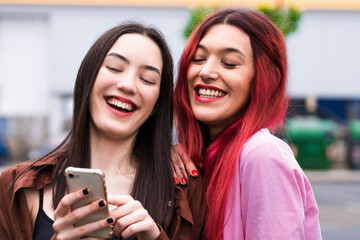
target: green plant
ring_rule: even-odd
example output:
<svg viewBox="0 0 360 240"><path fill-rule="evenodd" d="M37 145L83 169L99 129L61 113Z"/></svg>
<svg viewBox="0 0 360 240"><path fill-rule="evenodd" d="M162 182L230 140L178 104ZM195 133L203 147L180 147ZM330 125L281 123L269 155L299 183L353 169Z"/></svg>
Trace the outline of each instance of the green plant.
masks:
<svg viewBox="0 0 360 240"><path fill-rule="evenodd" d="M273 8L265 6L262 6L258 8L261 11L271 19L274 23L282 32L285 37L292 33L297 29L299 21L301 17L301 11L297 9L294 7L285 8L281 7L275 7Z"/></svg>
<svg viewBox="0 0 360 240"><path fill-rule="evenodd" d="M300 10L299 10L294 7L284 8L286 7L272 7L262 6L257 9L261 11L266 15L267 15L282 32L285 37L296 30L300 19L302 14ZM220 7L217 6L211 7L202 6L198 6L191 10L191 17L186 26L184 30L184 35L187 39L191 33L196 27L204 18L207 14L216 9Z"/></svg>
<svg viewBox="0 0 360 240"><path fill-rule="evenodd" d="M218 7L212 7L198 6L191 10L191 15L189 21L188 21L183 33L185 38L188 38L191 33L197 26L203 20L207 14L216 9Z"/></svg>

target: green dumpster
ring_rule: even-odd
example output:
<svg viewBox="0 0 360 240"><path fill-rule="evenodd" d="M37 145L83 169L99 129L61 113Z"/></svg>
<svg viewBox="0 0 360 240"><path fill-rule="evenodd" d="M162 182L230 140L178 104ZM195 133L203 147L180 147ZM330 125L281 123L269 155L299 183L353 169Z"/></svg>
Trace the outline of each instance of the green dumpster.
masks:
<svg viewBox="0 0 360 240"><path fill-rule="evenodd" d="M327 149L330 144L334 142L336 125L333 121L329 120L324 120L314 117L296 117L291 119L286 126L287 135L286 139L293 150L296 158L300 166L304 169L327 169L331 167L331 162L327 155Z"/></svg>
<svg viewBox="0 0 360 240"><path fill-rule="evenodd" d="M354 169L360 169L360 120L351 120L349 123L348 127L349 131L349 154L348 158L349 162L349 166Z"/></svg>

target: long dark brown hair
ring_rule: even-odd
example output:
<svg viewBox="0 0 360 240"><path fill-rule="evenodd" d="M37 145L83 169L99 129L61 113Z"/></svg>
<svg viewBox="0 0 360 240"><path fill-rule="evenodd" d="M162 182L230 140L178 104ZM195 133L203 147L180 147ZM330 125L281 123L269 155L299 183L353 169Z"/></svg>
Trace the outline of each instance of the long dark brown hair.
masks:
<svg viewBox="0 0 360 240"><path fill-rule="evenodd" d="M78 72L74 89L74 106L71 130L65 139L59 146L36 162L50 156L56 156L56 164L53 176L53 205L55 210L66 191L66 184L64 173L66 167L70 166L90 168L90 125L91 117L89 111L89 99L99 70L109 50L120 36L129 33L136 33L147 37L154 41L161 50L163 64L159 97L156 103L156 111L145 122L140 128L133 144L132 152L138 161L138 167L132 191L132 195L135 199L139 200L155 221L166 228L171 221L172 211L169 202L173 200L175 187L172 179L171 150L172 128L173 113L172 104L173 76L173 61L167 45L161 34L155 28L149 28L137 23L127 23L115 27L105 32L92 46L84 58Z"/></svg>

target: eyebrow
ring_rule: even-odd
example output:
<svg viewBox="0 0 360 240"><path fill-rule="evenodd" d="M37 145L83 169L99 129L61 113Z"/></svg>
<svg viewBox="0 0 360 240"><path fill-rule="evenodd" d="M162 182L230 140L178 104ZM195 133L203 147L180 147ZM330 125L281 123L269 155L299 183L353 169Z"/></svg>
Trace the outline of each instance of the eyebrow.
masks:
<svg viewBox="0 0 360 240"><path fill-rule="evenodd" d="M241 51L237 49L233 48L226 48L222 50L222 52L227 53L229 53L234 52L239 54L243 56L244 58L245 56L245 54Z"/></svg>
<svg viewBox="0 0 360 240"><path fill-rule="evenodd" d="M160 70L157 68L153 66L147 65L143 66L143 68L147 70L153 71L161 76Z"/></svg>
<svg viewBox="0 0 360 240"><path fill-rule="evenodd" d="M237 49L233 48L224 48L223 50L222 48L220 52L225 53L230 53L232 52L237 53L243 57L245 58L246 57L244 53L241 51ZM207 48L204 46L200 44L198 44L197 48L200 48L206 51L207 51Z"/></svg>
<svg viewBox="0 0 360 240"><path fill-rule="evenodd" d="M113 52L107 55L108 56L112 56L117 58L127 63L128 64L131 62L125 57L117 53Z"/></svg>
<svg viewBox="0 0 360 240"><path fill-rule="evenodd" d="M107 55L108 56L112 56L117 58L123 61L128 64L130 64L130 60L125 57L117 53L113 52ZM149 65L146 65L142 66L143 69L153 71L157 73L161 76L160 70L157 68L153 66Z"/></svg>

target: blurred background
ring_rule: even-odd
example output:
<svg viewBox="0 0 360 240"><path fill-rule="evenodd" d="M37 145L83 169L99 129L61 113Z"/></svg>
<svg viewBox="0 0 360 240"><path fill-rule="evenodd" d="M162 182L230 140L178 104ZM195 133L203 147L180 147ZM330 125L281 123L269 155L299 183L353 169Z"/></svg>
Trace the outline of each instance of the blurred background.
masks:
<svg viewBox="0 0 360 240"><path fill-rule="evenodd" d="M165 36L174 57L175 69L189 32L212 9L227 6L244 6L259 9L269 16L279 27L286 37L289 62L289 80L288 91L291 101L284 132L277 134L289 143L311 182L319 204L321 225L324 239L360 239L360 70L360 0L216 0L42 0L0 0L0 169L44 154L55 147L66 135L71 126L72 108L72 93L77 72L82 59L93 42L106 30L124 21L135 21L154 26L161 30Z"/></svg>

